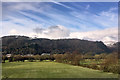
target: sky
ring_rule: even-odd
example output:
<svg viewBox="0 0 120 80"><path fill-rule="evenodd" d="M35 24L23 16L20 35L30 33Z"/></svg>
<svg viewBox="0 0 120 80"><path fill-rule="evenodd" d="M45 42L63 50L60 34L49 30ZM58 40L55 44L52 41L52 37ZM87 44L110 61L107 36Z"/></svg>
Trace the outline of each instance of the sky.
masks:
<svg viewBox="0 0 120 80"><path fill-rule="evenodd" d="M54 2L3 2L2 5L2 33L0 36L15 35L22 35L31 37L46 38L52 39L71 38L75 38L88 40L95 41L102 41L107 44L107 43L112 42L117 42L118 30L118 3L116 2L58 2L52 1Z"/></svg>

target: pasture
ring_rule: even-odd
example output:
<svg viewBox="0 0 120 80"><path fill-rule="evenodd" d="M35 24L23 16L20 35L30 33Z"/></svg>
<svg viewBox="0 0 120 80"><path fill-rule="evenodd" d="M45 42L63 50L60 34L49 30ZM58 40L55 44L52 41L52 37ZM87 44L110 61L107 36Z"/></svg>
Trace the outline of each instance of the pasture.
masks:
<svg viewBox="0 0 120 80"><path fill-rule="evenodd" d="M61 63L53 62L5 62L7 63L3 63L2 66L2 78L116 78L119 76L116 74L112 73L104 72L97 70L95 70L91 69L78 66L75 66Z"/></svg>

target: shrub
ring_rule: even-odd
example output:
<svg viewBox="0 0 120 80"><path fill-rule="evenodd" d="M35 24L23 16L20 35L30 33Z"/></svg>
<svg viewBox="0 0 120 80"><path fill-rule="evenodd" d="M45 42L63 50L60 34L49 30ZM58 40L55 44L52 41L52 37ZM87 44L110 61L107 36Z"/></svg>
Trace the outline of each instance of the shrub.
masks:
<svg viewBox="0 0 120 80"><path fill-rule="evenodd" d="M29 56L28 59L29 62L33 62L34 60L34 56Z"/></svg>
<svg viewBox="0 0 120 80"><path fill-rule="evenodd" d="M92 63L90 66L90 68L94 69L98 69L98 67L96 63Z"/></svg>
<svg viewBox="0 0 120 80"><path fill-rule="evenodd" d="M4 55L2 55L2 63L5 63L5 60L8 58Z"/></svg>
<svg viewBox="0 0 120 80"><path fill-rule="evenodd" d="M34 60L40 60L41 56L39 55L35 55L34 58Z"/></svg>
<svg viewBox="0 0 120 80"><path fill-rule="evenodd" d="M101 70L105 71L106 72L120 73L119 69L118 58L116 53L113 53L106 56L106 57L100 66Z"/></svg>
<svg viewBox="0 0 120 80"><path fill-rule="evenodd" d="M24 57L20 55L14 55L14 61L19 61L17 62L22 61L24 62Z"/></svg>
<svg viewBox="0 0 120 80"><path fill-rule="evenodd" d="M54 56L57 63L58 62L63 62L62 58L62 54L58 54Z"/></svg>

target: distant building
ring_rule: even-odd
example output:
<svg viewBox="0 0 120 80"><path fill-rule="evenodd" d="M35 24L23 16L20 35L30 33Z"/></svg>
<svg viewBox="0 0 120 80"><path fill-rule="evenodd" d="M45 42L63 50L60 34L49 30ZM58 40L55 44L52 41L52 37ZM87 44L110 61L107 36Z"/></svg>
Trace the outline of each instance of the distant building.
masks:
<svg viewBox="0 0 120 80"><path fill-rule="evenodd" d="M40 54L43 55L49 55L51 54L45 53Z"/></svg>
<svg viewBox="0 0 120 80"><path fill-rule="evenodd" d="M28 55L24 55L27 56L33 56L33 54L26 54Z"/></svg>
<svg viewBox="0 0 120 80"><path fill-rule="evenodd" d="M11 54L7 54L6 57L11 57L13 55Z"/></svg>

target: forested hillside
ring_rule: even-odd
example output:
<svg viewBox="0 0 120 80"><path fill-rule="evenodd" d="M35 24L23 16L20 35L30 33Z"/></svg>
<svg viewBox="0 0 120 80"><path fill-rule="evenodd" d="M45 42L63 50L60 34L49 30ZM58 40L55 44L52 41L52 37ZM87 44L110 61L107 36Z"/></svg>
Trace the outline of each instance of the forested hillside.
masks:
<svg viewBox="0 0 120 80"><path fill-rule="evenodd" d="M107 53L111 52L111 48L110 50L103 42L99 41L98 43L98 41L94 42L96 41L91 41L76 39L60 39L54 40L41 38L37 38L33 39L26 36L6 36L2 37L2 48L3 54L37 54L48 53L52 54L57 53L57 54L61 53L64 54L62 53L69 52L78 51L82 54L89 53L94 54L98 53L96 54L103 53Z"/></svg>

